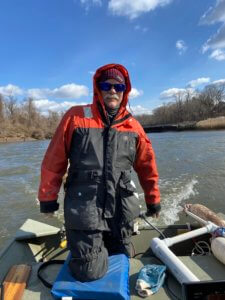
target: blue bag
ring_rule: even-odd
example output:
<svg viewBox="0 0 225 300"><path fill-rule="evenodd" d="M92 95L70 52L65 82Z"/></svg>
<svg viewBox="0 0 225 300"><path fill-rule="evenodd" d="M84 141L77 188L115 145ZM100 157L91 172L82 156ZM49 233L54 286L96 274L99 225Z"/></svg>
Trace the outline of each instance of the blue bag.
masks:
<svg viewBox="0 0 225 300"><path fill-rule="evenodd" d="M129 300L129 260L126 255L122 254L110 256L109 258L109 265L108 270L104 277L100 279L94 281L88 282L82 282L75 280L70 271L68 265L71 255L69 254L54 283L51 292L55 299L60 299L63 297L71 297L71 299L77 299L114 300Z"/></svg>
<svg viewBox="0 0 225 300"><path fill-rule="evenodd" d="M165 279L166 273L165 275L166 267L167 266L163 265L149 264L145 266L140 270L136 284L136 289L139 295L143 297L146 297L155 293L156 293L163 284Z"/></svg>

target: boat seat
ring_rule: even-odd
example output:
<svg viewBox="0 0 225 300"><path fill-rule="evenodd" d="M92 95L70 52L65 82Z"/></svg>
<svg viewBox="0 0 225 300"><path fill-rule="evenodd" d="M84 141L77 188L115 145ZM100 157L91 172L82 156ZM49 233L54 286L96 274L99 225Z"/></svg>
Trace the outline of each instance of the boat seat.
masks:
<svg viewBox="0 0 225 300"><path fill-rule="evenodd" d="M83 283L74 279L69 270L68 263L71 255L70 253L67 259L60 271L53 285L51 292L55 299L60 299L63 297L69 297L73 298L78 299L113 300L126 300L130 299L129 296L129 259L123 254L114 255L109 257L109 265L108 270L104 277L100 279L94 281L88 282Z"/></svg>

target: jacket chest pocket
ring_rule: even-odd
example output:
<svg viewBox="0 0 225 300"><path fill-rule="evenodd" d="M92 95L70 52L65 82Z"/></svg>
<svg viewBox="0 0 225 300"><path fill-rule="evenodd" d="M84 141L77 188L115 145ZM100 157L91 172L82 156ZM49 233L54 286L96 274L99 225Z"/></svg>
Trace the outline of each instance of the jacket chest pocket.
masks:
<svg viewBox="0 0 225 300"><path fill-rule="evenodd" d="M134 137L127 135L121 135L118 140L117 145L117 155L116 166L121 168L122 169L126 169L129 167L127 166L132 166L135 160L136 152L136 140Z"/></svg>
<svg viewBox="0 0 225 300"><path fill-rule="evenodd" d="M94 230L98 228L99 222L99 217L101 208L98 207L97 194L97 185L90 185L86 184L88 185L71 186L68 190L66 194L64 204L65 224L67 228L81 230Z"/></svg>

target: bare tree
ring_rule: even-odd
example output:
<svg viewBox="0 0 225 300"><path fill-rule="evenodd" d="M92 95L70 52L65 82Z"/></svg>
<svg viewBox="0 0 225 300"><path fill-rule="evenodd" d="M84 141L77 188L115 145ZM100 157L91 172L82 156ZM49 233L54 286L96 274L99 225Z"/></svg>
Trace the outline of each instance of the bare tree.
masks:
<svg viewBox="0 0 225 300"><path fill-rule="evenodd" d="M2 123L4 120L4 98L2 94L0 94L0 122Z"/></svg>
<svg viewBox="0 0 225 300"><path fill-rule="evenodd" d="M13 96L8 96L5 100L6 112L8 116L8 117L12 122L13 124L15 121L15 115L17 107L17 99Z"/></svg>
<svg viewBox="0 0 225 300"><path fill-rule="evenodd" d="M38 114L37 110L34 104L34 99L30 97L27 99L25 99L24 104L25 111L27 116L27 125L29 128L36 125L36 121Z"/></svg>
<svg viewBox="0 0 225 300"><path fill-rule="evenodd" d="M225 97L225 84L222 84L218 85L214 84L212 85L208 85L205 89L205 91L212 102L213 100L214 108L214 112L218 114L220 113L221 102L223 102Z"/></svg>

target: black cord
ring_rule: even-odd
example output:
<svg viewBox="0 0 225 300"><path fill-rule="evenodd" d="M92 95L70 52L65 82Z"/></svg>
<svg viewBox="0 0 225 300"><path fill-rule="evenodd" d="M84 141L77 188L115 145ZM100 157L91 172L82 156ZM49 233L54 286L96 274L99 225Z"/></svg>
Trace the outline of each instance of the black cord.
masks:
<svg viewBox="0 0 225 300"><path fill-rule="evenodd" d="M61 265L65 263L65 260L52 260L45 262L41 264L37 271L37 275L38 277L45 286L49 288L52 288L53 284L53 283L47 281L44 277L45 276L41 274L41 271L47 267L49 265L59 264Z"/></svg>
<svg viewBox="0 0 225 300"><path fill-rule="evenodd" d="M134 258L140 255L146 254L143 252L139 252L141 253L137 253L131 258Z"/></svg>
<svg viewBox="0 0 225 300"><path fill-rule="evenodd" d="M155 230L165 239L166 237L157 227L152 224L146 219L145 214L141 214L140 217L144 219L145 222L149 225Z"/></svg>

